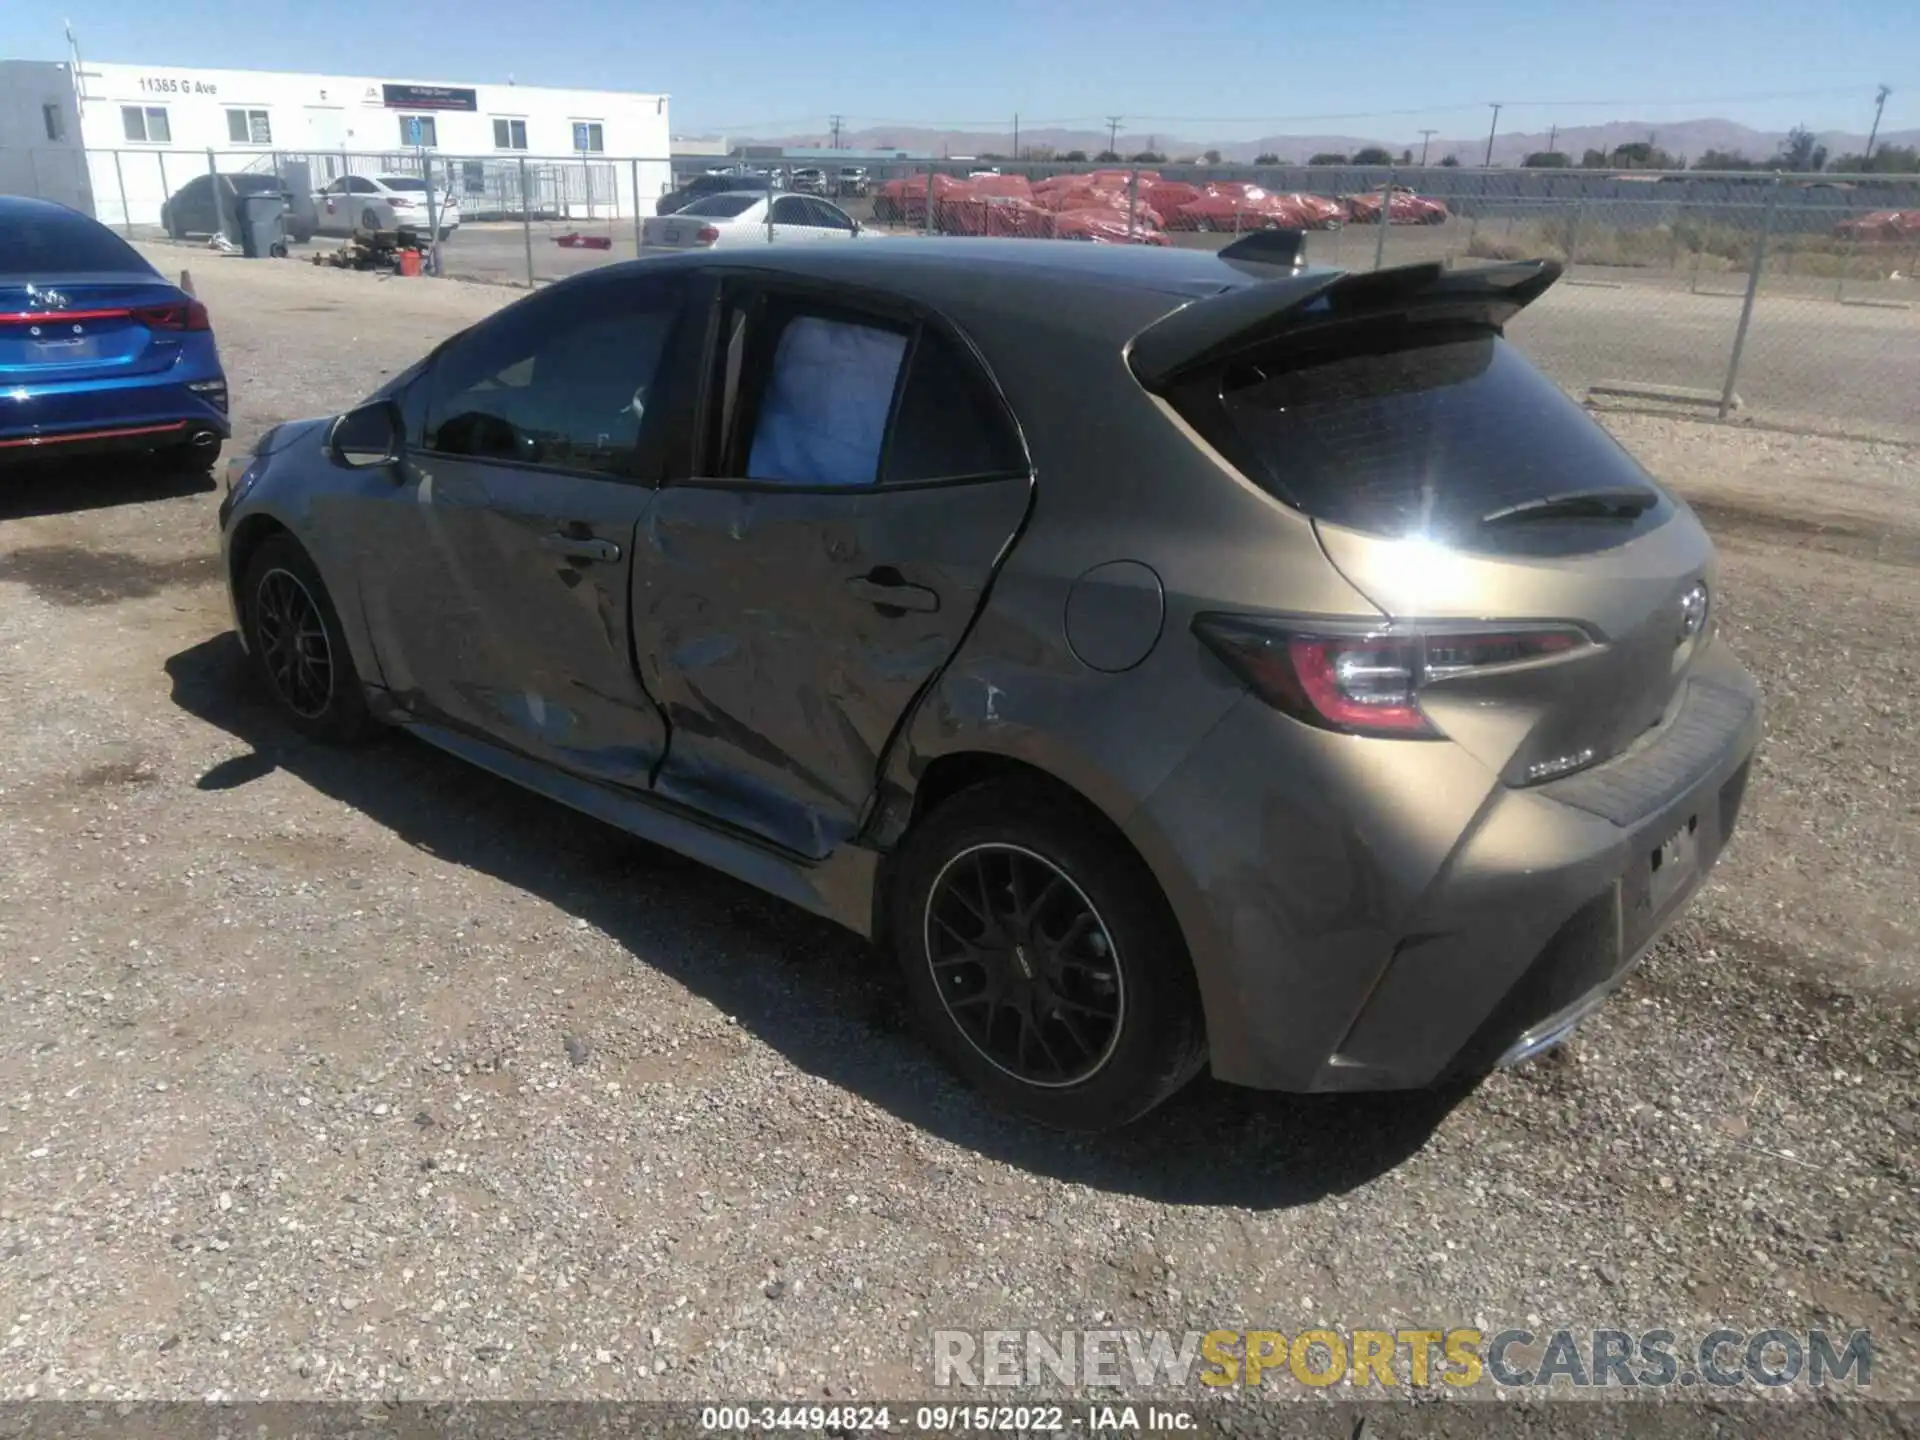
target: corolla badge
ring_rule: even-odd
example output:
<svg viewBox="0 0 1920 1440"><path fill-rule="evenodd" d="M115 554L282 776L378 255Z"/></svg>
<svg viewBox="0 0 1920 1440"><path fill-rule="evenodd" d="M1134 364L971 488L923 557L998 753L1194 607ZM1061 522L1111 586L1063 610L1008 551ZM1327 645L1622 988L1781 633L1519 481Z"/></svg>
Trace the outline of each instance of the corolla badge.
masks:
<svg viewBox="0 0 1920 1440"><path fill-rule="evenodd" d="M1682 596L1680 602L1681 621L1679 634L1676 643L1685 643L1697 637L1705 627L1709 608L1708 592L1704 583L1695 583Z"/></svg>

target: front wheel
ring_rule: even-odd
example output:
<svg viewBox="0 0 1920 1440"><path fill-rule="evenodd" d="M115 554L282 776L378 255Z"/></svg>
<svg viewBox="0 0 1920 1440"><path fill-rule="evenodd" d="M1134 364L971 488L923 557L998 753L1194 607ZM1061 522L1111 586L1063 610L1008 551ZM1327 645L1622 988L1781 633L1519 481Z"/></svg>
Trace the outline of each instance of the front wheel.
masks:
<svg viewBox="0 0 1920 1440"><path fill-rule="evenodd" d="M908 836L892 898L897 953L920 1016L936 1045L965 1079L1006 1109L1059 1129L1098 1131L1125 1125L1167 1099L1196 1074L1207 1055L1197 990L1179 930L1150 873L1125 843L1071 803L1033 796L1032 788L1003 782L976 787L946 802Z"/></svg>
<svg viewBox="0 0 1920 1440"><path fill-rule="evenodd" d="M241 586L241 617L252 667L282 712L299 732L318 740L344 744L363 738L374 725L334 605L311 557L284 532L265 539L249 560Z"/></svg>

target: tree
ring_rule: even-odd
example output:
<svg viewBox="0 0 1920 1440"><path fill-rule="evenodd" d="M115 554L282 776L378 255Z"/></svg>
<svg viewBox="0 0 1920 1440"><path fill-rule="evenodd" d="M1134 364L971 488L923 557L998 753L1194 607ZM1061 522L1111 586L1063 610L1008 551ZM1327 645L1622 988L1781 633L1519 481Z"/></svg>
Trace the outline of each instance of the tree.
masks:
<svg viewBox="0 0 1920 1440"><path fill-rule="evenodd" d="M1411 166L1413 163L1413 155L1411 149L1409 148L1403 150L1397 163L1403 166Z"/></svg>
<svg viewBox="0 0 1920 1440"><path fill-rule="evenodd" d="M1814 133L1801 125L1791 130L1779 150L1777 161L1780 168L1796 173L1813 173L1824 169L1827 157L1827 147L1818 143Z"/></svg>
<svg viewBox="0 0 1920 1440"><path fill-rule="evenodd" d="M1554 151L1534 152L1527 155L1522 163L1522 168L1568 168L1572 165L1571 157L1562 152Z"/></svg>
<svg viewBox="0 0 1920 1440"><path fill-rule="evenodd" d="M1878 144L1870 160L1861 152L1843 155L1832 161L1831 170L1842 173L1859 173L1920 174L1920 147Z"/></svg>
<svg viewBox="0 0 1920 1440"><path fill-rule="evenodd" d="M1266 166L1277 165L1281 163L1280 158L1275 152L1263 152L1255 157L1254 164Z"/></svg>
<svg viewBox="0 0 1920 1440"><path fill-rule="evenodd" d="M1762 168L1759 162L1750 159L1738 151L1723 151L1709 148L1693 162L1692 169L1706 171L1750 171Z"/></svg>
<svg viewBox="0 0 1920 1440"><path fill-rule="evenodd" d="M1202 157L1208 166L1219 166L1222 162L1222 153L1217 149L1209 149L1204 152Z"/></svg>
<svg viewBox="0 0 1920 1440"><path fill-rule="evenodd" d="M1609 167L1609 158L1606 152L1596 148L1590 148L1584 151L1580 164L1580 168L1587 169L1603 169Z"/></svg>
<svg viewBox="0 0 1920 1440"><path fill-rule="evenodd" d="M1143 150L1128 157L1130 163L1139 164L1160 164L1166 162L1167 156L1163 153L1147 150Z"/></svg>
<svg viewBox="0 0 1920 1440"><path fill-rule="evenodd" d="M1122 158L1119 153L1109 149L1098 152L1092 159L1097 163L1108 164L1119 163Z"/></svg>
<svg viewBox="0 0 1920 1440"><path fill-rule="evenodd" d="M1020 158L1030 163L1047 163L1053 161L1056 153L1054 147L1043 145L1027 147Z"/></svg>
<svg viewBox="0 0 1920 1440"><path fill-rule="evenodd" d="M1382 147L1368 146L1354 153L1350 163L1362 166L1382 166L1394 164L1392 154Z"/></svg>
<svg viewBox="0 0 1920 1440"><path fill-rule="evenodd" d="M1453 168L1459 166L1460 162L1457 156L1450 153L1442 158L1439 163L1443 167Z"/></svg>
<svg viewBox="0 0 1920 1440"><path fill-rule="evenodd" d="M1085 164L1089 159L1088 153L1081 149L1071 149L1059 158L1066 163Z"/></svg>
<svg viewBox="0 0 1920 1440"><path fill-rule="evenodd" d="M1349 163L1348 157L1344 154L1328 152L1314 154L1307 163L1311 166L1345 165Z"/></svg>

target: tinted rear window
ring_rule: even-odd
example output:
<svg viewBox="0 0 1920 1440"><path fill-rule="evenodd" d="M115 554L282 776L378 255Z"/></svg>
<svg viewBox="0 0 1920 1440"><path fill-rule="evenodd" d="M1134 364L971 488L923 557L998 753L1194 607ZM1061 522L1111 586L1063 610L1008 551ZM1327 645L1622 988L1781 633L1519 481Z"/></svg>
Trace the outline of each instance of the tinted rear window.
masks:
<svg viewBox="0 0 1920 1440"><path fill-rule="evenodd" d="M36 208L0 227L0 275L38 277L91 272L124 272L151 278L154 271L131 247L102 225L76 213L60 211L42 212Z"/></svg>
<svg viewBox="0 0 1920 1440"><path fill-rule="evenodd" d="M1579 490L1652 486L1645 472L1602 428L1503 339L1490 330L1393 326L1362 335L1342 334L1337 349L1304 350L1285 346L1230 364L1219 379L1218 401L1235 457L1251 477L1315 518L1374 533L1439 535L1472 531L1482 517L1508 506Z"/></svg>
<svg viewBox="0 0 1920 1440"><path fill-rule="evenodd" d="M699 218L730 218L738 216L759 202L763 197L756 195L726 194L695 201L678 212L680 216Z"/></svg>
<svg viewBox="0 0 1920 1440"><path fill-rule="evenodd" d="M229 178L235 190L240 193L276 193L286 188L276 175L236 175Z"/></svg>

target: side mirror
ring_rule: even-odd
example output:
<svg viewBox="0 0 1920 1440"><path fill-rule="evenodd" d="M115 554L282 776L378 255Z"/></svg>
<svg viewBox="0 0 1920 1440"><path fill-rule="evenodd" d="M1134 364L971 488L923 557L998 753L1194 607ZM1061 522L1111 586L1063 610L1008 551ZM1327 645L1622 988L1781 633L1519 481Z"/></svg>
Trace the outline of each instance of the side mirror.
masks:
<svg viewBox="0 0 1920 1440"><path fill-rule="evenodd" d="M403 433L403 425L398 407L391 399L375 401L343 414L334 421L327 440L327 452L338 463L351 468L375 468L392 464L399 459Z"/></svg>

